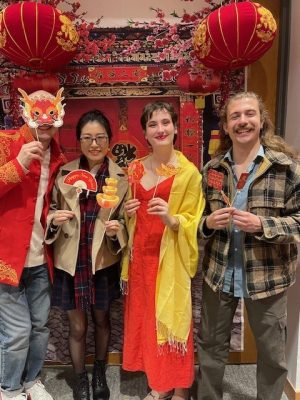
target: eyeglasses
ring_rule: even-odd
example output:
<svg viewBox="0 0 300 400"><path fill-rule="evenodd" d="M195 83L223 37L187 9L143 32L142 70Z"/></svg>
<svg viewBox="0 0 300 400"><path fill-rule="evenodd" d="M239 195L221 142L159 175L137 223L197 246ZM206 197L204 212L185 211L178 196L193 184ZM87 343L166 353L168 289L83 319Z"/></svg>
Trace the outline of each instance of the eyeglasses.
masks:
<svg viewBox="0 0 300 400"><path fill-rule="evenodd" d="M107 136L100 135L95 137L89 136L84 136L80 137L80 141L87 145L91 146L94 140L95 141L97 145L102 145L106 144L107 140L108 140L108 136Z"/></svg>

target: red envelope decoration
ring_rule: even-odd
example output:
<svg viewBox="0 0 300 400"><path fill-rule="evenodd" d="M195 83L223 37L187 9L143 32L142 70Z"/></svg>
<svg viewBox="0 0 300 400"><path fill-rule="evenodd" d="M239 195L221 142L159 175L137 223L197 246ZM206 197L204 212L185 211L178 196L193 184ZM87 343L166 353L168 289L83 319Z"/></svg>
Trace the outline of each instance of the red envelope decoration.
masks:
<svg viewBox="0 0 300 400"><path fill-rule="evenodd" d="M215 188L217 190L221 191L223 187L224 174L215 170L211 169L209 169L208 172L208 186Z"/></svg>
<svg viewBox="0 0 300 400"><path fill-rule="evenodd" d="M249 175L249 173L242 173L240 176L239 180L238 180L236 188L239 190L241 190L245 185L247 179Z"/></svg>
<svg viewBox="0 0 300 400"><path fill-rule="evenodd" d="M83 188L84 190L96 192L97 190L97 183L95 178L90 172L83 170L77 169L79 170L74 170L67 174L65 177L63 182L68 185L73 186L77 189L77 193L81 193Z"/></svg>

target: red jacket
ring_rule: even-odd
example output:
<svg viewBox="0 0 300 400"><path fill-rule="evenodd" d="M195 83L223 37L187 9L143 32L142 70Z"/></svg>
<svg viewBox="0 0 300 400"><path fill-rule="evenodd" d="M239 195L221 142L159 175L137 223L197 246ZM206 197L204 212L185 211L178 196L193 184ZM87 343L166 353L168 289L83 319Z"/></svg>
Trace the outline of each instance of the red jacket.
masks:
<svg viewBox="0 0 300 400"><path fill-rule="evenodd" d="M34 219L35 209L41 169L41 165L39 161L33 160L29 167L29 173L25 174L22 167L19 163L16 158L23 144L27 143L34 140L29 128L25 124L20 130L14 131L0 131L0 282L14 286L18 286L23 269L30 243ZM49 169L49 178L47 191L44 200L44 204L41 221L44 227L50 204L52 189L58 168L66 162L55 139L51 140L51 157ZM50 248L46 247L46 255L51 279L52 279L53 265L51 259Z"/></svg>

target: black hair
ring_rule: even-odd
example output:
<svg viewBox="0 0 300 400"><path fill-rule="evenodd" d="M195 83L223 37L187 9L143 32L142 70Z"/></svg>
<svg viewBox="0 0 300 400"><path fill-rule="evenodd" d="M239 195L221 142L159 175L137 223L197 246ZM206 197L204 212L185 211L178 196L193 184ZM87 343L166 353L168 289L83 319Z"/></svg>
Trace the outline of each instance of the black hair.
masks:
<svg viewBox="0 0 300 400"><path fill-rule="evenodd" d="M77 140L80 140L81 134L81 132L83 128L87 123L95 121L102 125L105 129L107 133L109 140L110 141L112 137L112 132L111 127L109 121L105 115L99 110L98 109L94 109L89 111L82 114L77 123L76 128L76 134Z"/></svg>

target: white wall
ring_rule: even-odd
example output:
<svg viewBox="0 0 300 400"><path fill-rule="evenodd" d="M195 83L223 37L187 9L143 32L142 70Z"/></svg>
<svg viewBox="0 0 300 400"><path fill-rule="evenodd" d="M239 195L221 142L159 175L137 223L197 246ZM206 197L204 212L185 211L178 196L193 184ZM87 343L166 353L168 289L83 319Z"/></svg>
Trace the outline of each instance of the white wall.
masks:
<svg viewBox="0 0 300 400"><path fill-rule="evenodd" d="M300 151L300 120L299 120L300 106L300 26L299 22L300 18L300 4L299 0L292 0L292 9L290 53L289 67L288 86L287 116L285 137L288 142ZM290 288L288 296L288 332L287 355L288 366L289 370L288 374L288 378L295 391L300 392L300 289L300 260L298 261L297 280L295 285Z"/></svg>
<svg viewBox="0 0 300 400"><path fill-rule="evenodd" d="M150 8L160 8L165 12L167 19L173 22L178 22L181 20L172 18L170 15L174 10L181 16L184 9L189 13L196 11L201 10L208 5L204 0L189 1L179 0L140 0L136 1L130 0L110 0L106 1L102 0L82 0L79 12L86 11L85 19L95 21L96 18L103 17L100 23L100 27L119 27L126 26L128 19L143 21L151 21L155 19L156 12L150 10ZM59 8L63 11L65 6L62 4Z"/></svg>
<svg viewBox="0 0 300 400"><path fill-rule="evenodd" d="M300 26L299 22L300 18L300 4L299 0L292 0L291 27L290 57L289 64L288 89L287 118L285 137L287 141L299 150L300 150L300 123L299 119L300 107Z"/></svg>

